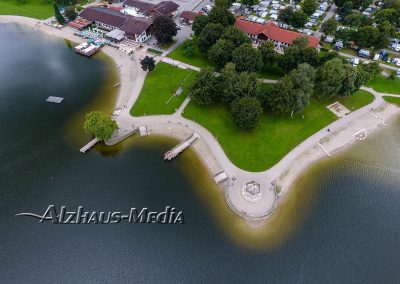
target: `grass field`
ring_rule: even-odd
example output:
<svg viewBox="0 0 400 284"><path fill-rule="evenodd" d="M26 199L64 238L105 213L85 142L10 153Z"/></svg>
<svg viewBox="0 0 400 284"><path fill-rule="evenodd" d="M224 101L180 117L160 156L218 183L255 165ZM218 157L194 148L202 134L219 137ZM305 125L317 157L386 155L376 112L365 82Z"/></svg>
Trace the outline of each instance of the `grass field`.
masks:
<svg viewBox="0 0 400 284"><path fill-rule="evenodd" d="M47 5L45 0L25 0L20 3L16 0L0 0L0 15L17 15L35 18L40 19L46 19L54 15L54 13L52 1L47 1L48 3Z"/></svg>
<svg viewBox="0 0 400 284"><path fill-rule="evenodd" d="M188 70L184 70L165 63L159 63L154 70L147 75L144 85L137 101L130 111L131 115L137 116L161 114L171 114L175 112L175 109L179 107L187 96L188 86L193 80L197 72ZM183 92L178 96L172 97L181 84L187 77L187 79L183 84Z"/></svg>
<svg viewBox="0 0 400 284"><path fill-rule="evenodd" d="M260 171L265 170L271 167L284 157L287 153L307 138L319 130L325 127L337 119L335 115L326 108L327 105L337 100L351 110L359 108L373 101L373 97L370 93L360 90L352 96L338 99L335 98L318 100L313 98L310 105L304 110L304 119L299 115L294 115L292 119L289 114L280 115L268 113L264 114L262 119L254 131L249 133L238 130L234 125L231 118L229 107L224 105L217 105L204 107L196 105L192 102L185 108L184 117L195 121L209 130L218 140L230 160L236 165L244 170L253 171Z"/></svg>
<svg viewBox="0 0 400 284"><path fill-rule="evenodd" d="M388 102L389 103L395 104L400 107L400 97L395 97L383 96L384 100Z"/></svg>
<svg viewBox="0 0 400 284"><path fill-rule="evenodd" d="M168 54L168 57L188 64L202 68L212 66L211 62L208 59L206 54L205 53L201 53L198 48L197 45L196 39L193 39L195 47L194 54L191 56L187 57L182 49L182 45L178 46L175 50Z"/></svg>
<svg viewBox="0 0 400 284"><path fill-rule="evenodd" d="M395 80L391 80L381 75L378 75L375 79L371 80L366 86L371 87L378 92L396 94L400 94L400 79L396 78Z"/></svg>

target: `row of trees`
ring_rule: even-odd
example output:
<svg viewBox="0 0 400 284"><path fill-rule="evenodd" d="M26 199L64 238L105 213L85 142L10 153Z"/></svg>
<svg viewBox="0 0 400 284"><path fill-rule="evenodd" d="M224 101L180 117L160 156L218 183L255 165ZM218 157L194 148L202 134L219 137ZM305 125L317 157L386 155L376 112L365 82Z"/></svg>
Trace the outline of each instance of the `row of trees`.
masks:
<svg viewBox="0 0 400 284"><path fill-rule="evenodd" d="M311 96L322 97L344 96L352 94L368 81L379 73L379 65L375 62L364 65L360 65L356 68L352 67L346 60L339 57L337 53L331 52L316 63L316 67L304 62L299 64L294 68L268 91L263 91L256 73L247 71L241 72L236 68L235 64L230 62L225 65L220 74L216 74L214 68L204 68L197 76L190 88L189 93L194 102L201 105L208 105L220 102L230 105L233 122L239 129L250 130L255 128L261 118L263 110L278 113L292 113L302 112L309 103Z"/></svg>

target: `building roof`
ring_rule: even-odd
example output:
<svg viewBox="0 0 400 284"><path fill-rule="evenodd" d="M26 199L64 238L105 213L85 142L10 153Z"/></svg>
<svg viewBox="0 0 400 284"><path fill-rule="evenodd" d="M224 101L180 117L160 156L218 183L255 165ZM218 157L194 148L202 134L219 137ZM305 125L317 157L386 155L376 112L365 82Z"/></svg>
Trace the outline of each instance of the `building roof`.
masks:
<svg viewBox="0 0 400 284"><path fill-rule="evenodd" d="M131 7L136 8L144 12L145 11L149 11L155 7L157 5L150 3L138 0L126 0L124 3L124 5Z"/></svg>
<svg viewBox="0 0 400 284"><path fill-rule="evenodd" d="M242 31L249 34L255 35L264 34L268 39L289 44L292 44L295 39L303 35L300 33L283 29L279 27L275 24L271 22L265 24L261 24L245 20L245 17L238 17L236 21L235 25ZM317 47L319 43L319 37L309 36L308 38L310 47Z"/></svg>
<svg viewBox="0 0 400 284"><path fill-rule="evenodd" d="M171 1L163 1L159 3L149 12L151 13L155 13L159 15L168 16L169 16L173 13L178 10L179 5Z"/></svg>
<svg viewBox="0 0 400 284"><path fill-rule="evenodd" d="M144 14L147 15L151 14L169 16L178 9L179 5L171 1L162 1L157 4L154 4L138 0L126 0L124 3L125 6L127 6L135 8L139 10Z"/></svg>
<svg viewBox="0 0 400 284"><path fill-rule="evenodd" d="M118 27L126 20L126 16L123 14L104 7L87 7L78 15L82 18L95 22L100 22L109 25L109 26Z"/></svg>
<svg viewBox="0 0 400 284"><path fill-rule="evenodd" d="M184 11L180 14L180 18L190 21L194 21L195 17L199 15L198 13L191 11Z"/></svg>
<svg viewBox="0 0 400 284"><path fill-rule="evenodd" d="M121 25L120 29L126 32L127 35L139 35L141 34L149 28L152 24L152 20L146 18L138 17L130 17Z"/></svg>
<svg viewBox="0 0 400 284"><path fill-rule="evenodd" d="M87 7L78 15L82 18L94 22L98 22L102 23L118 28L123 31L128 35L140 35L152 25L152 20L147 18L130 16L131 15L126 15L116 11L111 10L107 8L101 7Z"/></svg>

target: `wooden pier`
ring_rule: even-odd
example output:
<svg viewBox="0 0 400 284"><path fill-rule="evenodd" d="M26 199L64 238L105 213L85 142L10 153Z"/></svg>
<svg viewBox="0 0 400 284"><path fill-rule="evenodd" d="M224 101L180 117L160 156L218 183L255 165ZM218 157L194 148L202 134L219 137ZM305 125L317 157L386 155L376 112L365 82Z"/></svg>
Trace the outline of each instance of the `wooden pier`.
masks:
<svg viewBox="0 0 400 284"><path fill-rule="evenodd" d="M94 139L90 141L90 142L80 149L81 154L82 153L85 153L90 149L97 143L100 141L99 139L95 138Z"/></svg>
<svg viewBox="0 0 400 284"><path fill-rule="evenodd" d="M179 144L170 150L166 152L164 156L164 160L171 160L177 156L187 148L193 144L199 137L200 139L200 135L196 133L193 133L190 137L183 141Z"/></svg>

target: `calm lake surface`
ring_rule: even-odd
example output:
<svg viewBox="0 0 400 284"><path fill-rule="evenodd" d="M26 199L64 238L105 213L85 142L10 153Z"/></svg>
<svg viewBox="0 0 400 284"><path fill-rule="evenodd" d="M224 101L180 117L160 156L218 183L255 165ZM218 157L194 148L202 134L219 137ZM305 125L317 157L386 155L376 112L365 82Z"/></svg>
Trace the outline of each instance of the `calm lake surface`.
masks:
<svg viewBox="0 0 400 284"><path fill-rule="evenodd" d="M300 178L293 191L300 195L311 195L298 205L295 214L306 216L296 225L296 229L276 246L252 248L241 245L248 240L246 234L228 232L236 219L229 214L223 202L212 202L219 196L197 158L189 151L171 163L165 163L162 158L165 151L176 142L159 137L134 138L121 146L111 148L99 147L85 155L79 153L80 143L88 141L82 130L82 109L95 107L94 100L106 97L110 105L99 107L109 111L115 99L115 94L111 90L115 69L106 59L99 57L88 59L76 55L63 40L55 40L18 26L2 24L0 28L0 136L0 278L2 283L77 283L161 282L174 283L186 282L337 283L398 283L400 279L399 259L400 255L400 146L400 128L398 122L331 159L319 162ZM74 210L81 205L88 211L127 211L132 207L162 210L168 205L184 212L185 224L169 225L152 224L58 225L28 217L16 217L17 212L31 212L42 215L50 204ZM65 97L60 105L44 102L49 95ZM287 226L291 222L275 222L274 227Z"/></svg>

